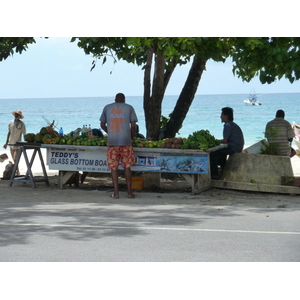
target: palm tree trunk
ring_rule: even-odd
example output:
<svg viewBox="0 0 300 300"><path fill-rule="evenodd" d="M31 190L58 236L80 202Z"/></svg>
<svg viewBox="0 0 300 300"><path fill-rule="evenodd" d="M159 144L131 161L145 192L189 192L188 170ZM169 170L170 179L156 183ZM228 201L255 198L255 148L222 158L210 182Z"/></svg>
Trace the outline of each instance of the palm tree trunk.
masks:
<svg viewBox="0 0 300 300"><path fill-rule="evenodd" d="M164 138L170 138L175 137L176 133L179 131L192 103L204 70L206 65L206 61L196 56L195 56L190 70L187 79L178 99L170 118L166 126L166 129L164 133Z"/></svg>

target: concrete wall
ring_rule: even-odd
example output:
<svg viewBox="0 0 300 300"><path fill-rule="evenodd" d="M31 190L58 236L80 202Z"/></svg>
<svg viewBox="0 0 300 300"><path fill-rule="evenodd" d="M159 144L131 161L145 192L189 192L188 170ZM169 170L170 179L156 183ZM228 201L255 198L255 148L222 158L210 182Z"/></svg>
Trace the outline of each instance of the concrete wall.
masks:
<svg viewBox="0 0 300 300"><path fill-rule="evenodd" d="M227 162L223 171L221 179L225 181L241 182L250 183L250 182L260 184L281 185L281 176L294 176L291 161L289 157L278 156L272 155L252 154L240 153L236 153L229 157Z"/></svg>

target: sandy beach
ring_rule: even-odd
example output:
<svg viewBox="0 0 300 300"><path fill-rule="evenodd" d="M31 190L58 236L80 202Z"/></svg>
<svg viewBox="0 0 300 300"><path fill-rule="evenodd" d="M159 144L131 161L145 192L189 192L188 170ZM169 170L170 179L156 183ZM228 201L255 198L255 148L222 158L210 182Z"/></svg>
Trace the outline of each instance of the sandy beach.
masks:
<svg viewBox="0 0 300 300"><path fill-rule="evenodd" d="M161 184L161 188L153 190L145 189L142 191L135 191L136 199L127 199L125 179L121 173L119 178L120 188L120 199L113 199L109 197L113 191L110 174L91 173L80 187L66 185L64 189L60 189L58 185L58 171L49 169L46 164L46 168L50 184L48 188L44 182L38 182L35 189L29 184L14 182L10 188L7 180L0 180L1 196L1 201L19 200L49 202L72 202L119 203L119 202L131 204L168 204L172 203L177 204L183 203L188 204L222 206L246 206L268 208L300 207L300 196L281 194L252 192L229 190L213 188L202 192L196 195L191 195L191 188L187 182L179 175L175 174L166 174L162 177ZM300 176L300 156L296 155L291 160L294 173L294 176ZM36 159L32 168L33 176L42 176L42 169L39 163L39 159ZM6 153L10 158L0 164L0 176L1 178L6 165L11 158L9 151L1 151L0 154ZM26 166L24 158L22 156L20 166L20 173L25 174L26 170ZM42 149L44 160L46 163L46 150Z"/></svg>

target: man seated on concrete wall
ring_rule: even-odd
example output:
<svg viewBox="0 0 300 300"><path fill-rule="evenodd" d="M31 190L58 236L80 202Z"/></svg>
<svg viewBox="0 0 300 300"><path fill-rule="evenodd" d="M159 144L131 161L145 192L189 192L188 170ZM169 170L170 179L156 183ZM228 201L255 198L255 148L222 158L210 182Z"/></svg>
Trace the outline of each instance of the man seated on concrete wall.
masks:
<svg viewBox="0 0 300 300"><path fill-rule="evenodd" d="M297 152L291 147L291 143L294 137L294 131L291 125L288 121L284 120L285 114L284 110L277 110L275 118L266 124L265 135L269 143L269 148L270 154L276 155L293 157Z"/></svg>
<svg viewBox="0 0 300 300"><path fill-rule="evenodd" d="M210 157L211 177L213 179L219 179L218 168L220 164L222 171L226 162L227 156L237 152L242 152L244 145L244 138L243 133L240 127L234 122L233 113L233 109L229 107L222 108L222 112L220 117L222 122L224 122L223 134L223 138L220 143L229 145L228 147L220 149L216 151L210 153Z"/></svg>

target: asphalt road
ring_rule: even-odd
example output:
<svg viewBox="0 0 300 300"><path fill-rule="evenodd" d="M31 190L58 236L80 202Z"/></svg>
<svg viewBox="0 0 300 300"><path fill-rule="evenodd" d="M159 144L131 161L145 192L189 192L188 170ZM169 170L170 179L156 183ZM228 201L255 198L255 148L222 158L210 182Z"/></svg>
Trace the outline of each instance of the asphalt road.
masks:
<svg viewBox="0 0 300 300"><path fill-rule="evenodd" d="M0 262L7 262L300 262L300 210L290 208L267 208L224 206L210 206L183 204L170 204L142 205L126 203L122 204L98 203L64 203L56 202L46 203L18 201L0 201Z"/></svg>

